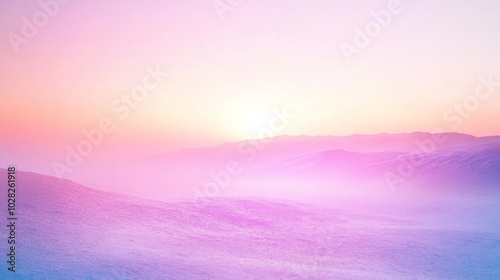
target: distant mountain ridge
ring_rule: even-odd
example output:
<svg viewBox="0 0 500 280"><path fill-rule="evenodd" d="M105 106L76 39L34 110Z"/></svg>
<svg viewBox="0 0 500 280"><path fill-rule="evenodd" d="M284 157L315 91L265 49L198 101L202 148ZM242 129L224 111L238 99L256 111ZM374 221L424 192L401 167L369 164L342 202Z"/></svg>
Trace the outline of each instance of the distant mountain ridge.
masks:
<svg viewBox="0 0 500 280"><path fill-rule="evenodd" d="M436 190L448 190L449 185L453 184L463 190L468 189L464 185L487 184L478 189L479 193L483 193L482 189L495 190L498 181L497 172L497 148L500 143L500 136L477 137L465 134L453 133L434 134L421 132L413 133L339 136L280 136L262 141L256 139L156 155L110 158L105 161L89 162L74 169L73 173L67 175L70 179L103 189L145 198L162 199L173 197L192 199L196 190L203 192L204 187L213 181L212 174L223 173L228 164L236 162L241 169L240 173L231 180L230 187L221 191L221 195L251 195L259 196L265 192L274 192L273 188L278 188L280 193L287 189L308 189L307 185L323 186L324 191L328 190L328 184L338 187L345 185L360 192L365 188L383 193L395 190L387 181L387 174L398 176L397 191L407 191L414 187L421 189L434 189L429 184L441 184ZM415 154L424 156L428 159L425 164L412 171L404 172L405 158L413 158ZM405 176L409 172L414 174Z"/></svg>
<svg viewBox="0 0 500 280"><path fill-rule="evenodd" d="M466 192L480 194L500 193L500 144L493 143L447 148L426 153L394 152L383 152L371 153L349 152L342 150L330 150L286 160L271 165L264 169L267 176L266 180L273 177L299 180L304 183L309 181L325 186L343 184L347 186L357 186L361 188L367 185L378 185L380 191L389 190L390 184L386 179L391 176L396 176L403 180L399 182L402 189L409 186L429 191L434 189L438 192Z"/></svg>
<svg viewBox="0 0 500 280"><path fill-rule="evenodd" d="M166 155L159 162L174 162L178 157L191 166L200 166L209 161L205 174L222 166L229 160L235 160L242 163L243 172L234 189L236 194L239 182L248 189L252 185L260 185L290 182L290 188L304 188L308 183L323 187L344 185L348 188L358 189L356 193L363 192L363 188L370 188L370 191L388 192L395 191L389 180L391 176L397 176L398 191L408 191L409 187L428 192L469 192L484 194L500 191L500 136L477 137L465 134L453 133L436 134L417 132L405 134L389 134L311 137L307 136L281 136L273 139L261 149L253 147L251 142L228 143L211 148L205 148ZM255 157L249 159L248 154L241 154L242 146L249 150L253 149Z"/></svg>

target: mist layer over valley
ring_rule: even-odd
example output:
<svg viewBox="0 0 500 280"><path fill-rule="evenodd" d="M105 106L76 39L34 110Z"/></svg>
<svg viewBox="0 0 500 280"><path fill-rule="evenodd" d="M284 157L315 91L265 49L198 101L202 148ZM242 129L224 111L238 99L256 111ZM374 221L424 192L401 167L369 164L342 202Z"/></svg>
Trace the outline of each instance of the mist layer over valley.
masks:
<svg viewBox="0 0 500 280"><path fill-rule="evenodd" d="M431 146L428 134L354 136L350 138L320 137L277 138L260 150L238 153L239 143L139 158L136 162L119 164L113 169L96 166L94 176L113 185L124 194L102 191L65 179L23 171L17 171L18 226L17 275L21 279L496 279L500 273L500 202L499 198L500 142L497 137L483 138L452 134L444 146ZM415 142L426 144L427 151L420 150L421 165L413 166L411 175L401 171L406 159L415 159ZM219 192L203 192L206 183L220 184ZM166 192L152 190L162 184L172 187L165 189L170 193L178 192L185 195L168 196ZM129 193L133 185L140 195L157 199L136 198ZM402 179L392 186L387 179L387 173ZM0 181L7 181L5 169L0 169ZM5 269L0 276L9 277Z"/></svg>

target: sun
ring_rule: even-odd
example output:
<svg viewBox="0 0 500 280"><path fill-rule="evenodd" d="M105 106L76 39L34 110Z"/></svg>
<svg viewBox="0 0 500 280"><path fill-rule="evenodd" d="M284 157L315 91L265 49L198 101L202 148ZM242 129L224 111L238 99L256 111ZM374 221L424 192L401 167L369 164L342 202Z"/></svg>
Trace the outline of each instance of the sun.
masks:
<svg viewBox="0 0 500 280"><path fill-rule="evenodd" d="M242 122L245 133L250 137L256 135L259 131L267 126L267 122L269 118L268 113L264 110L260 108L246 108L242 113Z"/></svg>

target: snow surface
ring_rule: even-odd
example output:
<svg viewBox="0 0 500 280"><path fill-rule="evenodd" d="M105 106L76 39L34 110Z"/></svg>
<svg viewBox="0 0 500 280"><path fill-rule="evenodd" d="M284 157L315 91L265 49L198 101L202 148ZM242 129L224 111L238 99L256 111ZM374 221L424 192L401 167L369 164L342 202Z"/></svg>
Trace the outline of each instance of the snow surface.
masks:
<svg viewBox="0 0 500 280"><path fill-rule="evenodd" d="M182 202L166 203L97 191L70 181L32 173L18 172L18 271L15 275L7 271L5 261L0 271L0 279L260 279L500 279L500 203L498 197L468 196L418 203L366 204L362 207L333 201L322 206L275 200L252 198L218 198L206 203ZM6 258L6 230L1 230L2 257ZM6 170L1 169L0 181L5 181ZM7 209L3 198L0 209Z"/></svg>

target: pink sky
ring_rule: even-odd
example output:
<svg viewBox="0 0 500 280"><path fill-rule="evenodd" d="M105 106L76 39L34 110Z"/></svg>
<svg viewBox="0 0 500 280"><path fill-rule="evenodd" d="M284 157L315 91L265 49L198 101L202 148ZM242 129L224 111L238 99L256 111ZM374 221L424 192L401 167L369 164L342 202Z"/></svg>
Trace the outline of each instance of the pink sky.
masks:
<svg viewBox="0 0 500 280"><path fill-rule="evenodd" d="M0 130L2 134L2 148L13 153L56 157L63 154L65 145L75 145L82 137L82 130L96 128L103 117L112 117L116 126L114 132L106 136L104 149L133 147L140 152L176 149L253 138L261 127L266 125L274 109L286 108L297 117L279 134L298 135L341 135L361 133L432 131L436 128L479 135L500 134L500 88L456 127L442 118L445 112L475 92L479 77L493 76L500 80L500 42L498 34L500 4L496 1L471 2L467 1L401 1L402 12L393 16L392 21L349 64L339 48L341 42L352 43L356 27L362 27L373 18L370 12L385 9L390 1L271 1L244 1L220 21L211 1L102 1L98 3L74 0L63 6L29 42L19 46L19 53L15 53L7 37L10 31L20 35L24 17L31 18L40 8L38 1L0 1L0 87L3 106L0 115ZM118 120L111 109L112 102L141 83L147 68L156 65L172 75L157 88L125 120Z"/></svg>

